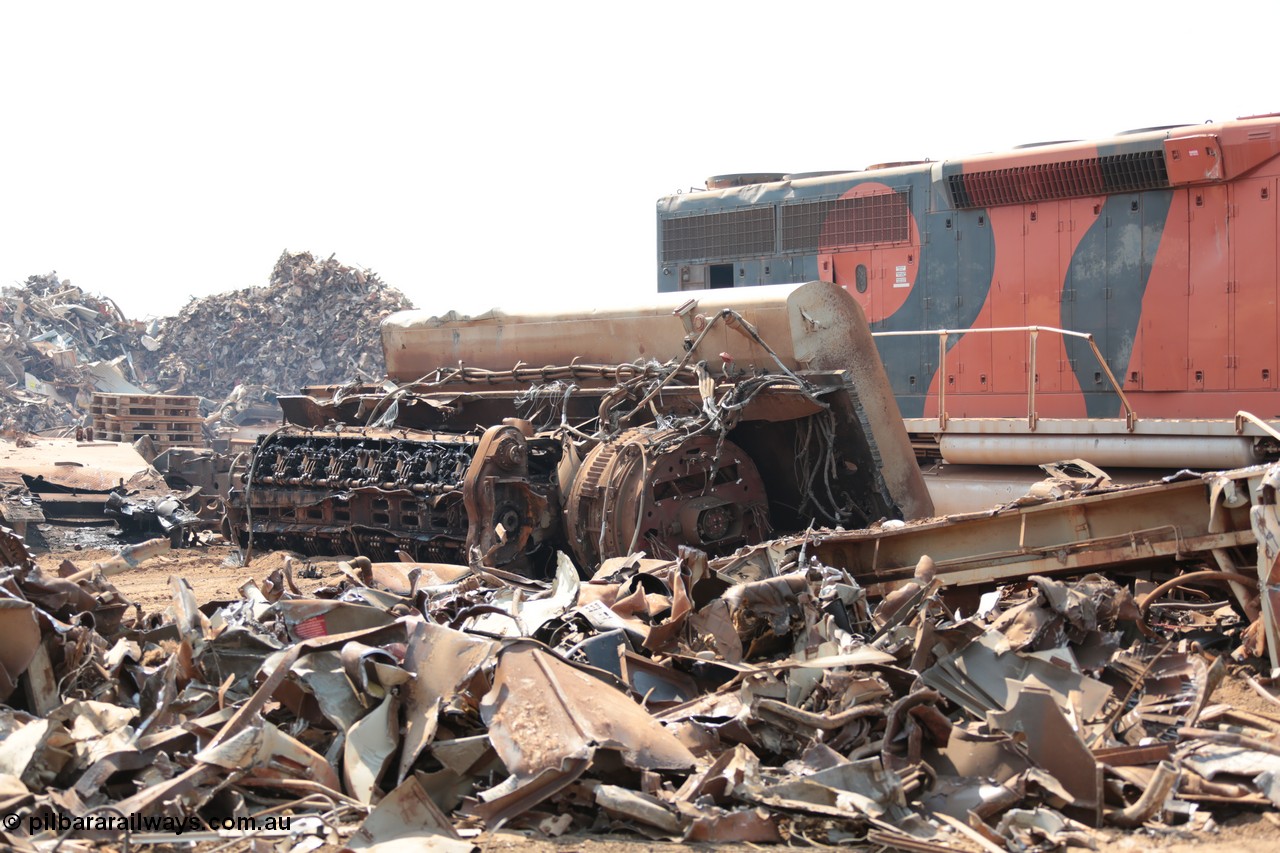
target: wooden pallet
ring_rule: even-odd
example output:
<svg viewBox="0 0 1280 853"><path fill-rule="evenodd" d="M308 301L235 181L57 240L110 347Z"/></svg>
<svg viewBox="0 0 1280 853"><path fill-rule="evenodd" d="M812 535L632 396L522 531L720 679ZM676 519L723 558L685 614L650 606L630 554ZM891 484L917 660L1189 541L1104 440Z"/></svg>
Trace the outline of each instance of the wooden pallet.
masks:
<svg viewBox="0 0 1280 853"><path fill-rule="evenodd" d="M95 434L95 440L114 442L133 443L146 436L150 437L154 449L159 452L174 448L181 448L204 447L203 436L167 436L161 433L131 433Z"/></svg>
<svg viewBox="0 0 1280 853"><path fill-rule="evenodd" d="M91 401L90 414L95 418L109 416L132 418L149 417L153 418L190 417L199 417L199 398L191 396L94 394Z"/></svg>
<svg viewBox="0 0 1280 853"><path fill-rule="evenodd" d="M180 405L192 408L197 408L199 403L199 397L192 395L177 395L143 394L137 395L94 392L93 397L94 402L100 402L106 405L140 405L144 406L165 405Z"/></svg>
<svg viewBox="0 0 1280 853"><path fill-rule="evenodd" d="M104 434L162 434L166 436L177 437L200 436L203 432L199 429L186 429L176 428L172 425L157 425L153 424L147 425L117 425L111 425L100 431Z"/></svg>
<svg viewBox="0 0 1280 853"><path fill-rule="evenodd" d="M91 423L97 437L103 440L133 443L144 436L149 436L158 451L174 447L204 446L203 419L199 414L199 398L194 396L108 394L95 393L92 398L90 411Z"/></svg>
<svg viewBox="0 0 1280 853"><path fill-rule="evenodd" d="M101 424L105 429L110 429L112 424L137 425L141 427L150 427L163 428L165 424L172 424L175 429L185 429L189 427L198 427L205 423L205 419L199 416L159 414L155 415L101 415L92 423Z"/></svg>

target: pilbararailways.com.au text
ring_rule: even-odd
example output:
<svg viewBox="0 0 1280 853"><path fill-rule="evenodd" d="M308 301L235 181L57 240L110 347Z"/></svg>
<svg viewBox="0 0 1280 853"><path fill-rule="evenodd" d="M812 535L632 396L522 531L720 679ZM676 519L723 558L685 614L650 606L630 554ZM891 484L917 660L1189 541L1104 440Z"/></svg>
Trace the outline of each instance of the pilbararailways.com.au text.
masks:
<svg viewBox="0 0 1280 853"><path fill-rule="evenodd" d="M45 832L65 833L98 832L165 833L180 835L186 832L210 831L248 833L290 830L291 816L275 815L258 818L250 817L235 817L207 820L197 816L178 817L161 815L119 814L95 814L79 817L56 814L30 815L6 814L0 817L0 824L6 830L23 829L32 836Z"/></svg>

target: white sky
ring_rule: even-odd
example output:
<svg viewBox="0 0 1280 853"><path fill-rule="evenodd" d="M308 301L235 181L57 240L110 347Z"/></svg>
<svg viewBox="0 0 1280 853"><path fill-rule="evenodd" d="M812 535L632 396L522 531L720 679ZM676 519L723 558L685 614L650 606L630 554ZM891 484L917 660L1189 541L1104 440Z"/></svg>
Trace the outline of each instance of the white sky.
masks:
<svg viewBox="0 0 1280 853"><path fill-rule="evenodd" d="M1280 110L1274 50L1280 4L1016 3L697 2L591 3L72 2L15 3L0 5L0 285L52 270L88 290L110 295L133 317L175 312L191 297L264 283L281 249L304 250L375 270L423 308L477 310L527 299L527 288L567 305L615 292L648 293L655 289L654 202L720 173L858 168L886 160L945 159L1037 140L1096 137L1139 126L1223 119Z"/></svg>

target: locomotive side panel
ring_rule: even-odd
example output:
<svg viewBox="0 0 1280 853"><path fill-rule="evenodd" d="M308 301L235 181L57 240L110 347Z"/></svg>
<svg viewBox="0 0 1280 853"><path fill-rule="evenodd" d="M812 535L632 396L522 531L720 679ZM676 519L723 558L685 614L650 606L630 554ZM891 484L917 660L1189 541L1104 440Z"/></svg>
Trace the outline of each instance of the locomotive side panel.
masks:
<svg viewBox="0 0 1280 853"><path fill-rule="evenodd" d="M1130 364L1125 376L1125 388L1149 392L1157 399L1168 394L1156 395L1155 392L1183 392L1188 390L1188 332L1192 318L1189 313L1190 247L1189 219L1186 215L1187 190L1177 190L1170 206L1171 213L1166 219L1160 243L1154 256L1151 274L1143 299L1135 353L1139 361Z"/></svg>
<svg viewBox="0 0 1280 853"><path fill-rule="evenodd" d="M1021 235L1021 239L1002 240L997 236L996 260L991 291L980 322L993 327L1021 327L1027 325L1028 285L1026 270L1030 248L1029 226L1039 223L1039 214L1034 205L1020 205L991 209L990 214L993 233ZM1019 397L1025 394L1027 368L1029 357L1027 336L1019 333L990 334L986 347L991 353L990 370L984 370L981 364L963 368L962 377L967 373L971 379L976 378L978 391L991 394L1005 394ZM1051 257L1040 262L1056 265L1056 244Z"/></svg>
<svg viewBox="0 0 1280 853"><path fill-rule="evenodd" d="M1124 410L1107 374L1108 369L1143 417L1231 417L1241 408L1276 417L1280 319L1280 213L1276 211L1280 118L1263 117L1215 125L1142 132L1096 143L1063 143L974 158L793 180L665 199L659 204L659 289L697 288L700 278L740 285L780 281L779 275L834 281L854 296L867 314L905 417L938 415L940 394L950 417L1025 417L1030 386L1039 417L1116 417ZM671 220L684 219L684 233L730 228L720 214L754 218L756 254L735 256L725 239L673 250ZM1057 327L1093 336L1107 367L1100 365L1087 341L1041 330L1032 349L1028 332L974 332L949 335L943 350L929 331L1026 327ZM740 242L747 219L733 226Z"/></svg>
<svg viewBox="0 0 1280 853"><path fill-rule="evenodd" d="M1229 316L1227 195L1225 186L1209 185L1192 189L1187 195L1190 244L1188 306L1190 320L1187 331L1189 388L1198 391L1227 389L1230 346L1228 335Z"/></svg>
<svg viewBox="0 0 1280 853"><path fill-rule="evenodd" d="M1230 269L1232 314L1234 318L1232 361L1229 370L1233 377L1232 387L1242 390L1270 390L1276 388L1277 336L1277 247L1280 243L1277 237L1276 180L1272 175L1229 184L1229 198L1234 219L1232 223ZM1265 411L1265 416L1274 416L1278 411Z"/></svg>

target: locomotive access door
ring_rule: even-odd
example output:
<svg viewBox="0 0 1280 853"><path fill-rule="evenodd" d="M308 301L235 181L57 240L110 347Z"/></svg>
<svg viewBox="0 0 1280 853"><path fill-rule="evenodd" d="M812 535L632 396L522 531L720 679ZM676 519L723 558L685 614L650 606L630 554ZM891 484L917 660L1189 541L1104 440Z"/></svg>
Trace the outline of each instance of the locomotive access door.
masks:
<svg viewBox="0 0 1280 853"><path fill-rule="evenodd" d="M978 321L994 327L1022 327L1026 325L1027 293L1026 246L1027 233L1024 223L1031 224L1031 214L1037 213L1035 204L992 208L990 213L998 244L989 315ZM1028 368L1028 335L1022 331L991 334L991 361L988 385L993 393L1010 395L1014 399L1025 396L1030 379Z"/></svg>
<svg viewBox="0 0 1280 853"><path fill-rule="evenodd" d="M1103 300L1106 306L1106 321L1100 346L1109 368L1123 388L1131 372L1141 376L1142 364L1141 353L1134 350L1135 336L1140 323L1145 290L1149 282L1155 253L1158 248L1162 222L1167 218L1171 192L1135 194L1120 196L1119 211L1108 212L1106 223L1106 280ZM1086 380L1092 377L1094 389L1110 393L1112 387L1101 372L1102 366L1094 363L1085 375ZM1112 402L1111 414L1120 414L1121 408L1118 398ZM1108 403L1098 403L1104 411Z"/></svg>
<svg viewBox="0 0 1280 853"><path fill-rule="evenodd" d="M924 329L964 329L990 326L990 312L987 307L994 276L994 241L987 211L978 209L945 213L941 218L941 233L944 241L932 243L936 250L929 253L929 268L921 266L915 287L925 281L928 289L924 300ZM948 398L946 409L950 416L981 416L987 414L980 400L953 395L983 394L989 389L992 358L992 334L959 334L948 339L945 364L939 365L937 338L923 338L924 374L935 374L929 388L931 396L944 387ZM937 228L939 216L930 216L931 226Z"/></svg>
<svg viewBox="0 0 1280 853"><path fill-rule="evenodd" d="M1174 197L1164 223L1144 297L1140 325L1141 355L1140 368L1134 364L1130 370L1138 370L1141 391L1185 391L1188 387L1188 355L1189 227L1187 212L1187 191L1179 190Z"/></svg>
<svg viewBox="0 0 1280 853"><path fill-rule="evenodd" d="M1277 352L1277 260L1275 249L1277 239L1276 178L1269 177L1230 183L1233 220L1231 224L1231 251L1228 302L1233 323L1229 372L1233 389L1263 390L1276 388Z"/></svg>
<svg viewBox="0 0 1280 853"><path fill-rule="evenodd" d="M1080 240L1071 261L1062 313L1068 329L1092 334L1110 370L1122 385L1132 372L1141 375L1142 353L1134 353L1134 342L1141 319L1144 295L1172 193L1166 192L1111 194L1100 207L1095 220ZM1104 368L1085 341L1073 338L1065 344L1070 357L1070 368L1086 400L1086 412L1088 417L1116 417L1122 410Z"/></svg>
<svg viewBox="0 0 1280 853"><path fill-rule="evenodd" d="M991 327L991 289L994 285L995 250L993 233L994 226L990 210L983 211L960 217L960 228L957 234L957 281L955 287L953 315L948 321L953 328ZM983 333L963 337L963 346L956 345L954 356L948 359L947 391L968 394L989 392L994 342L992 333ZM957 409L962 414L971 416L985 413L980 402L977 409L971 407Z"/></svg>
<svg viewBox="0 0 1280 853"><path fill-rule="evenodd" d="M1023 325L1059 327L1063 323L1060 314L1065 274L1062 257L1070 258L1071 245L1061 246L1067 238L1064 232L1069 220L1069 201L1043 203L1028 211L1024 240L1025 313ZM1031 364L1029 347L1025 363L1025 380L1018 390L1025 394L1030 383L1034 382L1038 393L1054 394L1061 389L1061 364L1065 363L1066 357L1061 336L1056 334L1038 334L1036 362Z"/></svg>
<svg viewBox="0 0 1280 853"><path fill-rule="evenodd" d="M1231 356L1229 348L1222 345L1227 342L1230 312L1228 284L1228 196L1225 184L1190 187L1187 194L1189 232L1188 341L1188 387L1192 390L1224 390L1228 388L1228 366Z"/></svg>
<svg viewBox="0 0 1280 853"><path fill-rule="evenodd" d="M1059 204L1059 255L1063 275L1057 326L1069 330L1094 334L1097 344L1106 351L1107 215L1110 208L1120 209L1120 196L1070 199ZM1085 396L1101 387L1088 379L1099 367L1090 347L1078 337L1060 338L1062 358L1056 366L1060 391L1071 392L1077 388ZM1058 407L1046 413L1060 417L1085 417L1093 415L1087 409L1088 395L1082 399L1073 392L1058 398ZM1042 384L1046 369L1041 368Z"/></svg>

